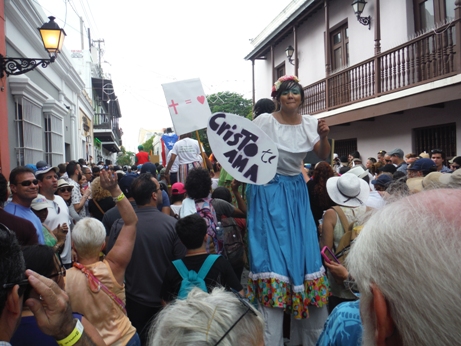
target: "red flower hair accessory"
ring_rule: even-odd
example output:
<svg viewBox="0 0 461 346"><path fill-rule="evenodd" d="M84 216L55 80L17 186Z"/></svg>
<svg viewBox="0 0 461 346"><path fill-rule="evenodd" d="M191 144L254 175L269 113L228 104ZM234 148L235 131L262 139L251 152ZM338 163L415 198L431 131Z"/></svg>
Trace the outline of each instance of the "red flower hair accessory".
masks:
<svg viewBox="0 0 461 346"><path fill-rule="evenodd" d="M291 75L285 75L281 77L274 83L274 84L272 88L271 97L275 97L278 90L283 82L288 81L293 81L297 83L299 83L299 80L297 76Z"/></svg>

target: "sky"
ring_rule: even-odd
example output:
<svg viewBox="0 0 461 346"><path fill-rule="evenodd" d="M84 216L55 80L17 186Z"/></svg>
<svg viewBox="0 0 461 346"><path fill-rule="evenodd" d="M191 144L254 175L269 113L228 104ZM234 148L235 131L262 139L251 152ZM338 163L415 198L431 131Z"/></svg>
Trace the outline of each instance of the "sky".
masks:
<svg viewBox="0 0 461 346"><path fill-rule="evenodd" d="M253 48L249 40L255 38L292 0L237 0L231 1L209 0L132 1L110 0L32 0L40 3L46 16L53 15L60 27L65 29L67 36L64 45L68 50L80 49L81 39L79 17L83 18L85 35L85 48L88 49L86 31L90 28L92 40L104 40L103 70L111 74L116 96L118 97L122 115L120 126L124 133L122 140L127 150L136 151L138 136L140 128L158 130L172 125L167 105L161 84L193 78L200 78L206 94L229 91L238 93L251 100L251 62L243 59Z"/></svg>

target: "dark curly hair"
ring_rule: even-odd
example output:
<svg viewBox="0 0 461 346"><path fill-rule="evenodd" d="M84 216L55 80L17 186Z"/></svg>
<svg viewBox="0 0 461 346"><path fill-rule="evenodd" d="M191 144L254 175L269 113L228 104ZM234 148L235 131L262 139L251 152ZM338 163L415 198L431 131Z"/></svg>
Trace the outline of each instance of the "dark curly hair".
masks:
<svg viewBox="0 0 461 346"><path fill-rule="evenodd" d="M313 191L313 195L315 196L318 206L324 210L328 209L334 204L331 200L328 194L326 187L326 183L328 179L334 176L334 172L331 166L325 161L320 161L315 167L313 173L313 182L315 183Z"/></svg>
<svg viewBox="0 0 461 346"><path fill-rule="evenodd" d="M194 199L198 199L205 198L209 195L211 190L212 182L209 172L203 168L195 168L190 170L187 176L185 184L185 188L187 192L188 197Z"/></svg>

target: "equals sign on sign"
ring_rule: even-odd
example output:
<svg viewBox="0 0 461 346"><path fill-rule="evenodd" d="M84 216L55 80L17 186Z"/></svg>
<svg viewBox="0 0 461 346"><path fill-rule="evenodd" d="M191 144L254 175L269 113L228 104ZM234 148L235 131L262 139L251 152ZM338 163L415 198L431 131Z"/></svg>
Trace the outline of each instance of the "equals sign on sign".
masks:
<svg viewBox="0 0 461 346"><path fill-rule="evenodd" d="M185 103L187 104L191 104L192 103L190 99L188 100L186 100Z"/></svg>

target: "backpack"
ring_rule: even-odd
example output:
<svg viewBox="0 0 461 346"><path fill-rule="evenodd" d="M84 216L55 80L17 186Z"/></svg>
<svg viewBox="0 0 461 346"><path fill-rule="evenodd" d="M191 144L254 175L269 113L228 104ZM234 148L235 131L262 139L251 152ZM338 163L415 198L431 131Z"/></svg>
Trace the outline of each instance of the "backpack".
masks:
<svg viewBox="0 0 461 346"><path fill-rule="evenodd" d="M363 227L363 225L358 225L356 220L349 223L346 216L343 211L339 206L333 206L332 209L334 209L338 215L342 226L345 232L341 238L337 248L335 250L335 255L342 265L346 258L350 251L352 244L359 234Z"/></svg>
<svg viewBox="0 0 461 346"><path fill-rule="evenodd" d="M184 263L181 259L176 260L172 262L183 279L179 290L177 298L180 299L185 299L191 290L195 287L201 288L204 292L208 292L204 279L215 262L221 255L208 255L208 256L202 265L198 273L193 270L188 270Z"/></svg>
<svg viewBox="0 0 461 346"><path fill-rule="evenodd" d="M195 200L196 209L198 214L206 221L207 227L207 234L209 235L208 242L206 245L206 249L208 253L221 253L222 249L222 241L218 241L216 231L218 222L215 210L211 203L212 198L205 198L201 199Z"/></svg>
<svg viewBox="0 0 461 346"><path fill-rule="evenodd" d="M230 217L224 218L224 216L221 220L221 224L223 237L223 246L222 255L231 263L232 267L239 267L244 265L244 244L242 236L242 231L235 221L234 218Z"/></svg>

